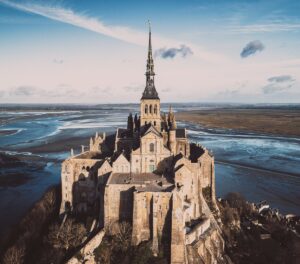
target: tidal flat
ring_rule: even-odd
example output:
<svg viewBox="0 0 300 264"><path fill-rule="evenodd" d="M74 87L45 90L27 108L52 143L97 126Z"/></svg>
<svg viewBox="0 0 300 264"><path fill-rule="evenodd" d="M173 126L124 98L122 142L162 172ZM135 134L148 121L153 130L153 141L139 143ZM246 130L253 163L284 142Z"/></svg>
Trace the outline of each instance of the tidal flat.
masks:
<svg viewBox="0 0 300 264"><path fill-rule="evenodd" d="M63 106L59 105L49 106L10 106L0 112L0 131L17 131L13 133L0 133L0 151L2 155L2 161L0 169L0 211L6 213L1 215L0 222L0 234L4 233L12 226L17 224L26 211L42 196L47 188L60 183L60 176L61 162L70 156L70 148L74 149L75 154L80 153L82 145L88 149L89 140L96 132L100 133L104 132L108 135L114 133L118 127L126 127L127 117L130 112L138 113L139 105L123 105L73 106ZM278 135L241 129L218 127L209 127L200 123L189 121L184 121L180 118L181 112L197 111L218 112L234 111L231 106L227 107L218 105L188 104L174 104L178 127L186 127L190 141L201 144L212 151L215 157L216 169L216 191L218 197L224 197L229 192L241 192L250 203L265 200L274 208L278 208L284 214L291 213L300 215L300 136ZM169 104L162 104L162 111L167 112ZM268 112L275 111L267 107L264 111ZM282 107L275 107L278 111L282 111ZM250 108L255 110L256 106ZM222 106L225 110L221 111Z"/></svg>
<svg viewBox="0 0 300 264"><path fill-rule="evenodd" d="M292 137L300 137L300 109L264 108L223 108L219 109L199 110L186 111L177 113L177 120L197 123L209 128L233 129L238 131L269 134Z"/></svg>

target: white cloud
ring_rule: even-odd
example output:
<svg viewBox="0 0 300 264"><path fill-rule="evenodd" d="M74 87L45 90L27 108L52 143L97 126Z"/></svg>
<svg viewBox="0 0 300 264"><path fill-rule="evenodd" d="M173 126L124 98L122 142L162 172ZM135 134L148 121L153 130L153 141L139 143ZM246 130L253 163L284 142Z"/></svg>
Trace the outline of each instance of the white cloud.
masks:
<svg viewBox="0 0 300 264"><path fill-rule="evenodd" d="M116 26L108 25L96 18L85 15L86 14L77 13L70 9L59 6L42 5L28 2L22 3L18 3L7 0L0 0L1 3L12 8L35 14L57 21L65 23L82 28L117 39L133 44L143 46L147 46L147 36L146 32L141 32L125 26ZM173 40L154 34L153 39L156 46L164 47L168 48L181 45L189 46L198 57L205 60L216 62L222 60L226 60L225 56L207 51L202 47L189 43L182 44L182 41Z"/></svg>
<svg viewBox="0 0 300 264"><path fill-rule="evenodd" d="M262 23L264 24L260 24L240 25L235 25L231 26L228 28L231 33L237 33L239 34L244 33L248 34L255 33L263 33L278 32L299 31L300 29L300 23Z"/></svg>
<svg viewBox="0 0 300 264"><path fill-rule="evenodd" d="M95 18L86 16L86 15L75 13L73 10L57 6L40 5L38 4L26 2L27 3L16 3L11 1L5 0L0 0L0 3L4 4L10 7L23 11L39 15L53 20L58 21L69 24L92 31L131 43L139 45L145 45L146 34L131 29L127 27L113 26L106 25L101 21Z"/></svg>

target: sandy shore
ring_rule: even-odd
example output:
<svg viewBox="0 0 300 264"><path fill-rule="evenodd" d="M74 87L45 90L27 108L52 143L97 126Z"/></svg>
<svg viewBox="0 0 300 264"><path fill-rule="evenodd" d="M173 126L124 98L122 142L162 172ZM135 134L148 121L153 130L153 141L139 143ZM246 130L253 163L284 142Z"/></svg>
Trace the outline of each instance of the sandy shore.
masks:
<svg viewBox="0 0 300 264"><path fill-rule="evenodd" d="M216 128L233 129L242 131L264 133L276 135L300 137L300 110L272 109L234 109L229 109L198 110L175 113L178 121L186 121L196 123L211 128Z"/></svg>

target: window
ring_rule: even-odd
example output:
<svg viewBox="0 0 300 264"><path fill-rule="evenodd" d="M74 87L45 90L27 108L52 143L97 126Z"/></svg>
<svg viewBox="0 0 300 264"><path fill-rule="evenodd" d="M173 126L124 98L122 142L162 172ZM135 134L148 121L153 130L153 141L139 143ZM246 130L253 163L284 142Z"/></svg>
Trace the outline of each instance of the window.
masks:
<svg viewBox="0 0 300 264"><path fill-rule="evenodd" d="M152 105L150 105L149 109L149 113L152 114Z"/></svg>
<svg viewBox="0 0 300 264"><path fill-rule="evenodd" d="M155 105L154 108L154 114L157 114L157 105Z"/></svg>
<svg viewBox="0 0 300 264"><path fill-rule="evenodd" d="M150 147L149 145L150 152L154 152L154 143L150 143Z"/></svg>
<svg viewBox="0 0 300 264"><path fill-rule="evenodd" d="M146 103L145 108L145 114L149 113L148 112L148 105Z"/></svg>
<svg viewBox="0 0 300 264"><path fill-rule="evenodd" d="M154 126L156 126L156 121L154 121Z"/></svg>

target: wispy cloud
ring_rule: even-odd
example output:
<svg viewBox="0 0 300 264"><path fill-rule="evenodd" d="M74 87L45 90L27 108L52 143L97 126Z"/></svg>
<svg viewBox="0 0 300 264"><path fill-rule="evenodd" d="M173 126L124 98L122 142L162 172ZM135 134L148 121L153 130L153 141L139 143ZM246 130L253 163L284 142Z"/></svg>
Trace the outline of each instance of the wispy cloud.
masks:
<svg viewBox="0 0 300 264"><path fill-rule="evenodd" d="M83 94L84 93L80 93L73 91L75 90L68 86L63 86L59 85L49 90L44 89L36 87L36 86L25 85L21 85L19 86L11 87L8 91L8 95L12 97L48 97L46 98L53 97L62 97L66 96L71 97L82 96Z"/></svg>
<svg viewBox="0 0 300 264"><path fill-rule="evenodd" d="M227 97L235 96L241 92L237 89L233 90L226 89L228 90L221 91L217 93L218 96L222 96Z"/></svg>
<svg viewBox="0 0 300 264"><path fill-rule="evenodd" d="M31 2L18 2L7 0L0 0L0 4L1 4L26 12L39 15L49 19L65 23L107 36L130 43L142 46L147 46L147 33L136 30L129 27L108 25L99 19L82 13L76 12L71 9L56 5L39 4ZM184 43L191 49L192 49L196 56L204 60L211 61L220 62L220 60L227 61L227 58L223 55L211 52L198 45ZM152 36L156 47L163 47L167 46L174 47L178 46L183 42L163 37L156 34Z"/></svg>
<svg viewBox="0 0 300 264"><path fill-rule="evenodd" d="M240 34L243 33L249 34L254 33L265 33L278 32L299 31L300 29L300 22L295 22L297 23L264 23L260 24L240 25L233 25L228 28L227 27L227 32Z"/></svg>
<svg viewBox="0 0 300 264"><path fill-rule="evenodd" d="M266 86L262 87L262 90L264 94L270 94L278 92L282 92L287 90L291 88L295 83L295 79L292 76L288 75L281 75L279 76L274 76L267 79L268 83Z"/></svg>
<svg viewBox="0 0 300 264"><path fill-rule="evenodd" d="M168 88L163 88L162 87L161 92L165 93L169 93L173 90L171 88L167 87Z"/></svg>
<svg viewBox="0 0 300 264"><path fill-rule="evenodd" d="M258 40L254 40L254 41L249 42L243 49L240 54L241 57L244 58L245 58L256 53L256 52L260 52L265 49L265 47L262 42Z"/></svg>
<svg viewBox="0 0 300 264"><path fill-rule="evenodd" d="M270 82L276 83L291 82L296 80L291 76L289 75L281 75L279 76L275 76L268 78L269 83Z"/></svg>
<svg viewBox="0 0 300 264"><path fill-rule="evenodd" d="M185 57L193 54L193 52L191 48L185 45L182 45L178 48L163 48L159 49L155 52L155 56L158 57L160 57L164 59L169 58L173 58L178 55L181 55L181 57Z"/></svg>
<svg viewBox="0 0 300 264"><path fill-rule="evenodd" d="M144 86L142 85L130 85L123 87L124 90L128 92L139 92L143 90Z"/></svg>
<svg viewBox="0 0 300 264"><path fill-rule="evenodd" d="M146 34L138 31L133 30L127 27L115 26L106 25L101 21L97 19L83 14L77 13L70 9L61 7L56 5L54 6L44 5L33 3L28 2L22 3L17 3L13 1L4 0L0 0L0 4L1 3L12 8L31 13L39 15L53 20L58 21L76 26L82 28L114 38L131 43L139 45L145 45Z"/></svg>
<svg viewBox="0 0 300 264"><path fill-rule="evenodd" d="M14 87L10 89L9 94L11 96L31 96L37 93L37 88L33 86L30 86L22 85L20 86Z"/></svg>
<svg viewBox="0 0 300 264"><path fill-rule="evenodd" d="M63 64L64 62L64 60L60 59L55 59L54 58L53 63L58 64Z"/></svg>

